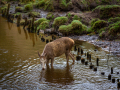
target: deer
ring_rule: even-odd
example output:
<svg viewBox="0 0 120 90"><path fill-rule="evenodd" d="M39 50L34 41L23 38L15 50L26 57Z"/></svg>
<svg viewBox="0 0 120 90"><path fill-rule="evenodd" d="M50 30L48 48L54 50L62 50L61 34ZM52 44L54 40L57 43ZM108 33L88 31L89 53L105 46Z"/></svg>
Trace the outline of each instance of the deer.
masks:
<svg viewBox="0 0 120 90"><path fill-rule="evenodd" d="M41 55L40 54L38 50L38 55L40 59L41 67L42 65L42 70L44 70L46 65L47 67L49 63L49 60L51 60L51 67L53 67L54 58L57 57L62 56L60 55L65 54L67 62L68 64L69 59L69 55L73 61L73 64L75 62L74 55L69 51L71 51L73 46L74 46L74 40L68 37L63 37L59 38L53 41L46 44Z"/></svg>

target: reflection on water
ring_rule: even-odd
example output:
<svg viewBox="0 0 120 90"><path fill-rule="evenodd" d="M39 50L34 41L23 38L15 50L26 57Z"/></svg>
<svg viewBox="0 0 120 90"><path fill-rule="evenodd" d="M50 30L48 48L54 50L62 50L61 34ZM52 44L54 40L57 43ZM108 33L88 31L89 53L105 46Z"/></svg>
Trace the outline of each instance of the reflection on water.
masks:
<svg viewBox="0 0 120 90"><path fill-rule="evenodd" d="M50 69L49 65L45 71L44 77L46 82L52 83L56 83L65 85L69 85L74 81L73 76L72 72L71 74L71 68L70 70L71 66L69 65L69 64L65 66L67 67L61 68L53 68L55 67L51 68ZM44 70L43 71L44 73ZM41 75L42 75L42 74L41 73ZM41 78L40 79L41 81Z"/></svg>
<svg viewBox="0 0 120 90"><path fill-rule="evenodd" d="M117 56L110 55L107 65L108 54L109 55L108 53L103 51L99 48L85 42L80 41L75 41L77 47L83 48L84 52L84 53L88 52L92 55L91 57L91 61L96 67L96 60L97 56L100 59L99 64L97 71L98 72L95 72L91 69L89 69L89 65L86 66L79 61L74 64L72 64L72 60L70 58L69 63L67 66L65 55L59 56L61 57L56 57L54 62L54 66L52 69L49 65L45 70L41 70L41 66L38 55L37 56L38 50L41 54L46 43L41 41L38 35L34 33L28 33L28 31L23 29L23 27L16 27L16 24L7 22L6 19L5 19L0 16L0 90L5 89L9 90L14 89L18 89L24 90L28 89L29 90L33 90L46 89L44 90L51 89L66 89L93 90L117 90L117 81L114 83L110 83L112 82L107 80L107 77L110 72L110 68L113 67L114 69L114 74L111 76L117 79L120 77L120 74L116 74L116 72L119 72L120 68L120 60ZM44 35L46 36L43 36L47 39L51 39L51 36ZM77 51L70 51L76 56L77 55ZM85 54L80 57L84 58L87 61ZM101 72L105 72L105 75L101 75ZM98 49L95 52L94 49Z"/></svg>

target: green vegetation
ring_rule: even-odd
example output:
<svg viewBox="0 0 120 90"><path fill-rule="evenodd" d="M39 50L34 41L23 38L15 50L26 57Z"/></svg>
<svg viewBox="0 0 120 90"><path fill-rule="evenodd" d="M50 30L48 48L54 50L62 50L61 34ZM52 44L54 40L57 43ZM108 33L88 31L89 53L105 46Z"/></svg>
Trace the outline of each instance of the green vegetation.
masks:
<svg viewBox="0 0 120 90"><path fill-rule="evenodd" d="M39 19L33 23L36 25L40 25L43 21L47 21L47 19L43 18L41 18Z"/></svg>
<svg viewBox="0 0 120 90"><path fill-rule="evenodd" d="M28 13L29 17L39 17L40 15L40 13L38 12L32 12L34 11Z"/></svg>
<svg viewBox="0 0 120 90"><path fill-rule="evenodd" d="M31 11L33 8L33 6L31 2L30 4L26 4L24 7L25 10L27 11Z"/></svg>
<svg viewBox="0 0 120 90"><path fill-rule="evenodd" d="M63 34L66 35L71 34L72 29L73 29L71 24L67 25L62 25L59 27L59 31Z"/></svg>
<svg viewBox="0 0 120 90"><path fill-rule="evenodd" d="M45 21L41 22L41 23L37 28L37 30L41 29L44 30L49 27L49 21Z"/></svg>
<svg viewBox="0 0 120 90"><path fill-rule="evenodd" d="M56 26L60 27L58 26L63 25L68 21L68 18L64 16L62 17L58 17L54 19L53 25L54 27Z"/></svg>
<svg viewBox="0 0 120 90"><path fill-rule="evenodd" d="M76 15L74 15L73 20L79 20L80 22L80 18Z"/></svg>
<svg viewBox="0 0 120 90"><path fill-rule="evenodd" d="M109 25L108 30L109 30L109 34L114 35L114 36L118 34L116 33L120 33L120 21L117 22L113 24Z"/></svg>
<svg viewBox="0 0 120 90"><path fill-rule="evenodd" d="M72 17L71 13L67 13L67 15L65 15L69 18L68 19Z"/></svg>
<svg viewBox="0 0 120 90"><path fill-rule="evenodd" d="M118 21L120 21L120 17L116 17L114 18L110 18L109 17L108 22L114 23Z"/></svg>
<svg viewBox="0 0 120 90"><path fill-rule="evenodd" d="M67 2L66 0L61 0L60 3L60 5L59 5L61 9L66 10L70 10L68 9L72 8L72 2L71 1Z"/></svg>
<svg viewBox="0 0 120 90"><path fill-rule="evenodd" d="M15 12L21 12L25 9L22 7L21 7L17 6L15 9Z"/></svg>
<svg viewBox="0 0 120 90"><path fill-rule="evenodd" d="M38 3L37 1L35 5L37 9L38 8L39 8L44 6L45 4L45 0L40 0Z"/></svg>
<svg viewBox="0 0 120 90"><path fill-rule="evenodd" d="M49 20L55 19L54 18L54 14L51 12L48 13L46 18Z"/></svg>
<svg viewBox="0 0 120 90"><path fill-rule="evenodd" d="M95 22L101 19L97 18L94 18L96 19L92 19L90 23L91 27L92 27Z"/></svg>
<svg viewBox="0 0 120 90"><path fill-rule="evenodd" d="M53 3L52 0L41 0L35 3L35 5L36 8L41 8L45 10L54 11Z"/></svg>
<svg viewBox="0 0 120 90"><path fill-rule="evenodd" d="M98 13L99 17L102 18L108 18L117 16L118 13L119 15L120 7L119 5L102 5L98 6L92 11Z"/></svg>
<svg viewBox="0 0 120 90"><path fill-rule="evenodd" d="M90 30L96 33L101 33L100 29L106 27L107 25L107 21L101 20L99 20L95 21L95 19L91 22L91 26L92 25L90 29L92 29Z"/></svg>
<svg viewBox="0 0 120 90"><path fill-rule="evenodd" d="M66 25L62 25L59 27L59 31L64 34L77 34L77 35L81 34L85 31L87 30L87 26L83 25L79 20L74 20L70 23L72 24Z"/></svg>

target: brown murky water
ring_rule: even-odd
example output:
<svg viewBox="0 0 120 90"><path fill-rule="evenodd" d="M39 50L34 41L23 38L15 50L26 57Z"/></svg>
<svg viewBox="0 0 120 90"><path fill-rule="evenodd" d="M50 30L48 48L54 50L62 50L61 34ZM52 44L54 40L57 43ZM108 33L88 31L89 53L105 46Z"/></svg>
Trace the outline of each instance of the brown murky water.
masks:
<svg viewBox="0 0 120 90"><path fill-rule="evenodd" d="M64 55L55 58L54 64L54 68L48 67L44 70L41 70L41 65L37 53L39 50L41 54L46 43L41 41L38 35L37 35L33 33L28 33L27 30L23 30L22 27L16 27L16 25L11 23L8 23L5 19L0 16L0 90L2 89L13 90L19 89L20 90L40 90L38 89L51 90L67 89L76 90L117 90L117 81L114 83L107 79L108 75L110 72L110 68L113 67L114 69L114 74L112 74L112 78L118 79L120 76L120 74L116 74L116 72L120 72L120 58L117 57L110 54L108 63L107 64L108 55L107 53L103 51L99 48L87 43L88 42L77 42L76 40L76 46L82 48L83 48L84 52L88 52L92 54L92 58L91 62L95 65L96 65L96 60L97 56L100 59L98 68L96 72L91 69L89 69L89 65L86 66L79 61L74 64L72 64L72 60L70 59L69 65L66 64L66 60ZM70 51L74 54L77 55L77 51ZM82 58L86 58L84 59L87 60L85 55L82 55ZM45 38L51 38L51 36L45 36ZM105 75L101 75L101 72L105 72ZM95 53L94 49L99 49Z"/></svg>

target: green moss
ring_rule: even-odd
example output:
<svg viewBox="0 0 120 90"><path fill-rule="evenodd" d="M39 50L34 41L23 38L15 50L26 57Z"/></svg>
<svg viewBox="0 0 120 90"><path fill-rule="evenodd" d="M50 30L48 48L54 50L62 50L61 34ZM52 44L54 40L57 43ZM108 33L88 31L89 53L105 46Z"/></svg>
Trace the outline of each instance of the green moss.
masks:
<svg viewBox="0 0 120 90"><path fill-rule="evenodd" d="M37 30L41 29L44 30L49 27L49 22L48 21L45 21L41 22L42 23L38 26Z"/></svg>
<svg viewBox="0 0 120 90"><path fill-rule="evenodd" d="M36 25L40 25L43 21L47 21L47 19L43 18L41 18L39 19L33 23Z"/></svg>
<svg viewBox="0 0 120 90"><path fill-rule="evenodd" d="M41 0L39 1L34 4L36 8L41 8L45 10L54 11L53 0Z"/></svg>
<svg viewBox="0 0 120 90"><path fill-rule="evenodd" d="M54 14L51 12L48 13L46 18L49 20L55 19L54 18Z"/></svg>
<svg viewBox="0 0 120 90"><path fill-rule="evenodd" d="M40 0L38 3L37 1L35 5L37 9L38 8L39 8L44 6L45 4L45 0Z"/></svg>
<svg viewBox="0 0 120 90"><path fill-rule="evenodd" d="M120 6L118 5L102 5L98 6L92 11L98 13L101 19L102 18L109 18L117 15L118 13L119 15Z"/></svg>
<svg viewBox="0 0 120 90"><path fill-rule="evenodd" d="M68 34L66 35L71 34L77 34L77 35L81 34L85 31L87 30L87 26L86 26L79 21L80 20L74 20L70 23L72 24L66 25L62 25L59 27L59 31L64 34Z"/></svg>
<svg viewBox="0 0 120 90"><path fill-rule="evenodd" d="M106 32L104 31L102 31L99 35L100 38L104 38L105 37L104 33Z"/></svg>
<svg viewBox="0 0 120 90"><path fill-rule="evenodd" d="M15 9L16 12L21 12L25 9L22 7L21 7L17 6Z"/></svg>
<svg viewBox="0 0 120 90"><path fill-rule="evenodd" d="M72 16L71 13L67 13L66 17L67 16L69 18L73 17Z"/></svg>
<svg viewBox="0 0 120 90"><path fill-rule="evenodd" d="M107 26L107 22L103 20L99 20L95 22L94 22L91 28L95 33L99 33L99 31L102 27L103 28Z"/></svg>
<svg viewBox="0 0 120 90"><path fill-rule="evenodd" d="M97 18L94 18L96 19L92 19L90 23L91 27L92 27L95 22L101 19Z"/></svg>
<svg viewBox="0 0 120 90"><path fill-rule="evenodd" d="M114 23L118 21L120 21L120 17L117 17L113 18L109 18L108 22L110 22Z"/></svg>
<svg viewBox="0 0 120 90"><path fill-rule="evenodd" d="M79 20L80 22L80 18L76 15L74 15L73 20Z"/></svg>
<svg viewBox="0 0 120 90"><path fill-rule="evenodd" d="M68 18L64 16L60 17L58 17L54 19L53 26L57 26L64 25L68 20Z"/></svg>
<svg viewBox="0 0 120 90"><path fill-rule="evenodd" d="M27 11L31 11L33 8L33 6L30 2L30 4L26 4L24 7L25 10Z"/></svg>
<svg viewBox="0 0 120 90"><path fill-rule="evenodd" d="M44 10L54 11L53 2L51 0L47 0L45 3Z"/></svg>
<svg viewBox="0 0 120 90"><path fill-rule="evenodd" d="M110 25L108 28L109 28L108 31L109 29L109 34L113 35L117 35L115 34L120 33L120 21L119 21L115 23Z"/></svg>
<svg viewBox="0 0 120 90"><path fill-rule="evenodd" d="M61 0L59 5L61 9L66 10L67 10L72 7L72 2L71 1L67 2L65 1L67 0Z"/></svg>
<svg viewBox="0 0 120 90"><path fill-rule="evenodd" d="M78 20L73 20L71 23L73 30L71 31L75 34L79 34L83 33L84 30L85 32L87 28L88 27L84 25Z"/></svg>
<svg viewBox="0 0 120 90"><path fill-rule="evenodd" d="M71 24L67 25L62 25L59 27L59 31L64 34L70 34L72 30L73 29Z"/></svg>
<svg viewBox="0 0 120 90"><path fill-rule="evenodd" d="M27 14L31 17L36 17L40 16L40 13L38 12L30 12Z"/></svg>

